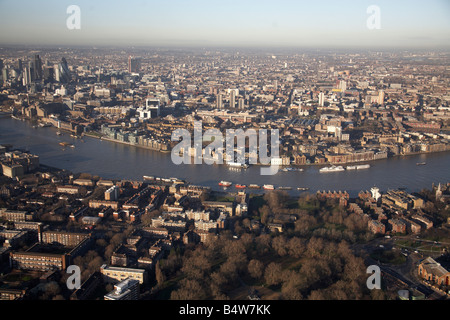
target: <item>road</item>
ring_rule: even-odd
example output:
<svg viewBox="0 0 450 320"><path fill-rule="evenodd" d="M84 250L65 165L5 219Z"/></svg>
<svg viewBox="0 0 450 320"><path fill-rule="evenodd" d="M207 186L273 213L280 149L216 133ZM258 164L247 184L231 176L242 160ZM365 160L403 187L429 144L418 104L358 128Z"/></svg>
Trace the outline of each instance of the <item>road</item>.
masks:
<svg viewBox="0 0 450 320"><path fill-rule="evenodd" d="M395 237L393 238L378 238L364 244L357 244L352 246L353 251L357 254L364 257L366 265L375 265L379 266L383 274L404 285L409 288L418 290L424 294L428 300L439 300L446 299L447 296L423 284L417 274L417 268L419 263L425 256L419 252L417 253L404 252L407 256L406 262L400 265L392 265L384 264L371 258L370 255L375 249L383 248L387 250L396 249L395 240L400 238ZM415 237L400 237L404 239L408 238L409 240L416 239ZM434 242L432 241L424 240L428 242Z"/></svg>

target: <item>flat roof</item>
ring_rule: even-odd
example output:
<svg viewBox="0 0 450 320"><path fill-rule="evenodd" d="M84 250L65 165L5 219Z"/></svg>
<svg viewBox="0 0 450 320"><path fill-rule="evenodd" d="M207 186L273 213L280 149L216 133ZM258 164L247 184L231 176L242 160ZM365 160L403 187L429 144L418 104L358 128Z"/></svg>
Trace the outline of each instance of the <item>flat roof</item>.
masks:
<svg viewBox="0 0 450 320"><path fill-rule="evenodd" d="M108 266L105 264L101 266L101 269L106 270L120 271L125 272L132 272L141 273L145 273L146 270L144 269L142 269L126 268L122 267Z"/></svg>

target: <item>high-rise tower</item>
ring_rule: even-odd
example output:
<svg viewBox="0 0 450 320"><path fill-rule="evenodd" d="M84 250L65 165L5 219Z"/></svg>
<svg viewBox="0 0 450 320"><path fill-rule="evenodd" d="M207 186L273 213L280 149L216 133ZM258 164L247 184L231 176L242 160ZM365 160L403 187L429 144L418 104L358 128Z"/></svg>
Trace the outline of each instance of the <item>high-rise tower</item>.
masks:
<svg viewBox="0 0 450 320"><path fill-rule="evenodd" d="M139 58L135 58L131 56L129 56L128 61L128 72L131 73L137 73L140 71L141 65L141 59Z"/></svg>

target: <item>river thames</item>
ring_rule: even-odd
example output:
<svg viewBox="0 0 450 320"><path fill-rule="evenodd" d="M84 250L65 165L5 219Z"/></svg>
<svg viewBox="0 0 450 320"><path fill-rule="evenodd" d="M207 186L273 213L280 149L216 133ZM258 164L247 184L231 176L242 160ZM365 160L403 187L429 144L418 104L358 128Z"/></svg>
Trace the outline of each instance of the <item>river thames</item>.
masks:
<svg viewBox="0 0 450 320"><path fill-rule="evenodd" d="M319 173L319 166L303 166L304 172L279 172L272 176L261 176L259 166L251 166L247 169L235 171L223 165L176 165L172 162L170 153L164 153L88 137L78 139L71 137L69 133L56 134L57 129L52 127L34 128L27 122L14 119L4 115L0 119L0 144L12 144L14 148L22 148L38 155L42 164L79 173L89 173L107 179L125 179L142 180L144 175L167 178L174 177L185 180L192 184L208 186L215 190L221 190L217 183L223 179L234 183L263 185L270 184L276 187L293 187L291 194L300 194L296 187L308 187L311 194L319 190L346 191L355 196L362 190L370 190L374 185L384 192L389 189L404 188L409 192L415 192L425 188L429 189L433 184L450 182L450 152L402 156L370 162L370 169L325 173ZM58 144L61 142L68 142L73 144L76 148L64 148ZM417 162L426 162L426 165L417 166ZM231 187L230 191L237 190Z"/></svg>

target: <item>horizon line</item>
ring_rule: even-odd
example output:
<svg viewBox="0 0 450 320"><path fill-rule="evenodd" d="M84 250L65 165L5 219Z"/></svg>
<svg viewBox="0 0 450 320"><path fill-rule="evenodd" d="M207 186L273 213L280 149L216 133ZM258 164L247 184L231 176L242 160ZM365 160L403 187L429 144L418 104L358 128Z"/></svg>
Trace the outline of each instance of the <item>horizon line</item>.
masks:
<svg viewBox="0 0 450 320"><path fill-rule="evenodd" d="M354 45L335 45L331 46L305 45L247 45L249 46L241 45L166 45L160 45L156 44L152 45L133 45L101 44L97 45L87 44L39 44L17 43L0 43L0 49L11 48L27 48L58 49L62 48L81 49L92 49L113 48L122 49L126 48L131 49L211 49L240 49L245 50L252 49L259 50L263 49L278 50L321 50L325 51L334 50L352 50L375 51L406 51L410 50L419 51L450 51L450 45L434 46L412 46L408 45L402 46L388 46Z"/></svg>

